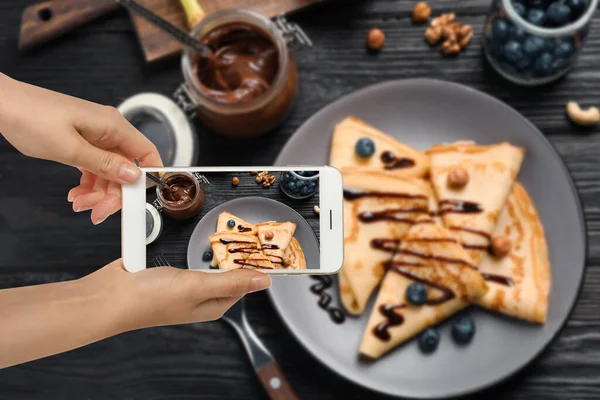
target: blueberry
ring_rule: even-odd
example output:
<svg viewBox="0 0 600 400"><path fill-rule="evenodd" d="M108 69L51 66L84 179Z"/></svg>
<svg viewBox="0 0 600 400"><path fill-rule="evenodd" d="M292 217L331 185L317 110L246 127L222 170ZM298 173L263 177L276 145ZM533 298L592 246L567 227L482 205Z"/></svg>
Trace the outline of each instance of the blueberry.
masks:
<svg viewBox="0 0 600 400"><path fill-rule="evenodd" d="M546 8L550 0L529 0L528 3L528 7L531 8Z"/></svg>
<svg viewBox="0 0 600 400"><path fill-rule="evenodd" d="M310 194L310 190L308 186L304 186L301 190L301 192L300 192L302 196L306 196Z"/></svg>
<svg viewBox="0 0 600 400"><path fill-rule="evenodd" d="M562 72L567 65L567 61L566 60L561 58L558 58L554 60L552 64L552 70L556 73Z"/></svg>
<svg viewBox="0 0 600 400"><path fill-rule="evenodd" d="M574 48L572 44L570 42L566 41L559 41L554 47L554 49L553 54L555 58L567 58L573 54L574 52Z"/></svg>
<svg viewBox="0 0 600 400"><path fill-rule="evenodd" d="M306 171L296 171L296 174L300 176L305 177L306 175Z"/></svg>
<svg viewBox="0 0 600 400"><path fill-rule="evenodd" d="M549 75L552 71L553 58L551 54L547 52L543 52L536 60L534 66L536 73L542 76Z"/></svg>
<svg viewBox="0 0 600 400"><path fill-rule="evenodd" d="M496 19L493 21L492 28L492 35L494 40L500 42L504 41L507 37L508 33L508 25L506 21L502 19Z"/></svg>
<svg viewBox="0 0 600 400"><path fill-rule="evenodd" d="M525 56L530 57L535 56L544 50L545 46L545 42L542 38L535 36L529 36L523 43L522 49Z"/></svg>
<svg viewBox="0 0 600 400"><path fill-rule="evenodd" d="M288 189L293 192L296 188L296 184L295 181L292 181L288 183L287 186Z"/></svg>
<svg viewBox="0 0 600 400"><path fill-rule="evenodd" d="M296 186L299 188L301 188L306 185L306 181L300 180L299 179L296 183Z"/></svg>
<svg viewBox="0 0 600 400"><path fill-rule="evenodd" d="M504 55L505 59L515 64L523 57L523 52L521 44L518 42L512 40L507 42L504 46Z"/></svg>
<svg viewBox="0 0 600 400"><path fill-rule="evenodd" d="M202 260L206 262L212 260L213 256L213 255L212 251L205 251L202 256Z"/></svg>
<svg viewBox="0 0 600 400"><path fill-rule="evenodd" d="M406 291L406 297L407 301L414 305L423 305L427 301L428 295L426 286L420 283L414 282L409 285Z"/></svg>
<svg viewBox="0 0 600 400"><path fill-rule="evenodd" d="M526 17L527 21L528 21L534 25L541 26L542 26L546 18L545 12L541 9L537 8L532 8L528 10Z"/></svg>
<svg viewBox="0 0 600 400"><path fill-rule="evenodd" d="M293 177L289 172L285 172L283 176L283 181L286 183L290 181Z"/></svg>
<svg viewBox="0 0 600 400"><path fill-rule="evenodd" d="M584 12L587 7L587 5L586 0L565 0L565 4L570 8L573 16L573 19L577 18Z"/></svg>
<svg viewBox="0 0 600 400"><path fill-rule="evenodd" d="M527 33L520 27L514 26L510 26L509 29L508 34L508 38L515 41L522 42L527 38Z"/></svg>
<svg viewBox="0 0 600 400"><path fill-rule="evenodd" d="M439 333L434 328L428 328L419 336L418 341L419 346L420 350L424 353L431 353L435 351L439 345L440 337Z"/></svg>
<svg viewBox="0 0 600 400"><path fill-rule="evenodd" d="M375 150L375 145L373 141L369 138L364 137L358 140L355 145L355 151L358 156L362 158L369 158L374 154Z"/></svg>
<svg viewBox="0 0 600 400"><path fill-rule="evenodd" d="M556 2L551 4L548 8L546 12L547 21L552 25L557 26L561 26L566 24L571 21L571 10L568 6L561 2Z"/></svg>
<svg viewBox="0 0 600 400"><path fill-rule="evenodd" d="M475 332L475 325L473 321L470 317L460 317L455 319L452 325L452 336L455 342L459 344L465 344L470 342L474 336Z"/></svg>
<svg viewBox="0 0 600 400"><path fill-rule="evenodd" d="M312 190L316 189L316 183L315 181L311 181L309 184L310 189Z"/></svg>
<svg viewBox="0 0 600 400"><path fill-rule="evenodd" d="M526 8L523 4L518 2L514 2L512 5L515 10L520 17L524 18L526 13Z"/></svg>
<svg viewBox="0 0 600 400"><path fill-rule="evenodd" d="M227 221L227 226L230 228L234 228L236 225L236 221L231 219Z"/></svg>

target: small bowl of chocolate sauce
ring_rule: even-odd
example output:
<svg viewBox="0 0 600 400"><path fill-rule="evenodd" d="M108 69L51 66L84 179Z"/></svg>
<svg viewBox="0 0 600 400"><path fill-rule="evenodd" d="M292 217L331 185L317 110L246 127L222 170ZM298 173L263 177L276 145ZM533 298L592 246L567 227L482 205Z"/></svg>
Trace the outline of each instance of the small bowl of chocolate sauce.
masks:
<svg viewBox="0 0 600 400"><path fill-rule="evenodd" d="M168 185L166 186L156 186L156 192L157 198L162 208L164 215L170 218L181 220L191 218L198 214L204 202L204 194L199 181L195 176L187 172L164 173L161 179Z"/></svg>
<svg viewBox="0 0 600 400"><path fill-rule="evenodd" d="M297 73L296 66L286 39L273 21L254 11L242 9L229 9L219 11L206 17L192 30L191 35L199 39L213 51L211 58L202 58L189 49L184 50L182 58L182 66L185 82L182 87L188 102L192 103L191 109L204 124L226 136L243 138L256 136L265 133L274 128L286 117L291 108L297 93Z"/></svg>

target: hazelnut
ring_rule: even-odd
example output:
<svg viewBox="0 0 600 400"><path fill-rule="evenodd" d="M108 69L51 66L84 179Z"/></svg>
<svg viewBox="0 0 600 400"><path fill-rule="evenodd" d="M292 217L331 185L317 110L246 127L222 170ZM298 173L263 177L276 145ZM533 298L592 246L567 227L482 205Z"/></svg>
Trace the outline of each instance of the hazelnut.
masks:
<svg viewBox="0 0 600 400"><path fill-rule="evenodd" d="M469 175L468 171L464 168L460 167L452 167L448 173L447 180L448 186L456 188L462 187L466 185L469 181Z"/></svg>
<svg viewBox="0 0 600 400"><path fill-rule="evenodd" d="M492 239L491 245L491 252L495 257L502 258L509 254L512 246L511 242L509 238L505 236L499 236Z"/></svg>
<svg viewBox="0 0 600 400"><path fill-rule="evenodd" d="M272 240L274 237L274 233L271 231L267 231L264 236L266 240Z"/></svg>
<svg viewBox="0 0 600 400"><path fill-rule="evenodd" d="M318 205L315 205L313 208L313 209L316 214L320 214L320 209Z"/></svg>
<svg viewBox="0 0 600 400"><path fill-rule="evenodd" d="M291 265L292 264L292 260L289 258L284 258L283 261L283 265L287 267Z"/></svg>
<svg viewBox="0 0 600 400"><path fill-rule="evenodd" d="M385 35L379 28L374 28L369 31L367 39L367 45L370 50L374 51L378 51L383 47L385 40Z"/></svg>
<svg viewBox="0 0 600 400"><path fill-rule="evenodd" d="M442 27L438 26L431 26L426 29L425 34L425 38L430 45L433 45L439 42L442 37Z"/></svg>
<svg viewBox="0 0 600 400"><path fill-rule="evenodd" d="M250 175L257 175L258 173L258 171L252 171L251 170Z"/></svg>
<svg viewBox="0 0 600 400"><path fill-rule="evenodd" d="M453 55L459 53L461 49L460 45L455 41L447 40L442 43L442 52L446 55Z"/></svg>
<svg viewBox="0 0 600 400"><path fill-rule="evenodd" d="M412 11L412 18L415 23L422 23L428 20L431 15L431 8L426 2L422 1L416 3Z"/></svg>
<svg viewBox="0 0 600 400"><path fill-rule="evenodd" d="M237 177L233 177L232 180L232 185L234 186L238 186L238 185L240 181L241 180Z"/></svg>

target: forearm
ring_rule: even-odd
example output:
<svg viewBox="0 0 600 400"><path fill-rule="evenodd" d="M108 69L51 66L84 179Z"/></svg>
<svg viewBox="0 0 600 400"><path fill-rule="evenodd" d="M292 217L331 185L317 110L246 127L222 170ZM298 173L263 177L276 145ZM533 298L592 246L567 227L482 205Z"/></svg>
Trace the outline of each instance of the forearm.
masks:
<svg viewBox="0 0 600 400"><path fill-rule="evenodd" d="M89 277L79 280L12 289L0 290L0 354L0 368L6 367L74 349L119 333L122 329L118 300L113 288L110 284L98 288Z"/></svg>

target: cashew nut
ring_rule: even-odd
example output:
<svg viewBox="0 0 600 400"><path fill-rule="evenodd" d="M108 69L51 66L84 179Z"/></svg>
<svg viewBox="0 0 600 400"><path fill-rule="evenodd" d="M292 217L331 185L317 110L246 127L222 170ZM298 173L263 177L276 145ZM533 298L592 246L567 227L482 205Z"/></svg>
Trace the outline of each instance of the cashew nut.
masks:
<svg viewBox="0 0 600 400"><path fill-rule="evenodd" d="M578 103L572 101L567 103L566 107L566 111L568 116L574 123L579 125L586 126L592 125L600 121L600 110L596 107L590 107L584 110L580 107Z"/></svg>

